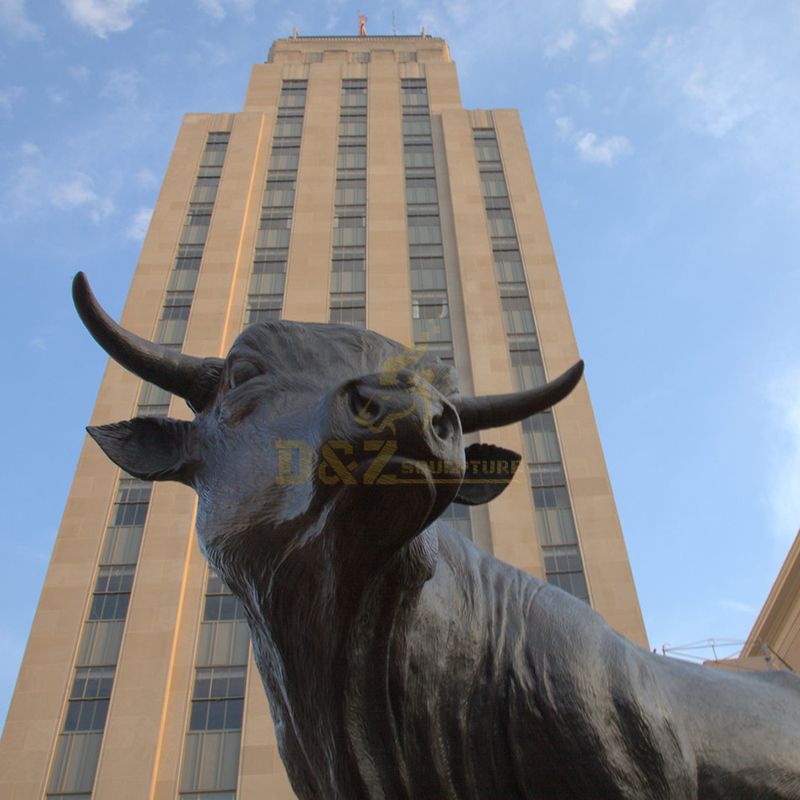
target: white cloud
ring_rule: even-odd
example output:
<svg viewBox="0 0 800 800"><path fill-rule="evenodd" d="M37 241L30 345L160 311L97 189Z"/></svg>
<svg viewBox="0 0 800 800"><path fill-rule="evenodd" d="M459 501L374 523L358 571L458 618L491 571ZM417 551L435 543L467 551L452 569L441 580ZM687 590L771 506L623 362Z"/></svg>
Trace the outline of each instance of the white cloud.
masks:
<svg viewBox="0 0 800 800"><path fill-rule="evenodd" d="M740 601L724 599L717 602L719 607L731 610L750 616L754 618L757 612L754 607L746 603Z"/></svg>
<svg viewBox="0 0 800 800"><path fill-rule="evenodd" d="M68 93L53 87L48 87L47 94L50 101L53 105L64 105L68 99Z"/></svg>
<svg viewBox="0 0 800 800"><path fill-rule="evenodd" d="M198 5L201 10L217 21L221 21L231 12L235 13L249 21L254 20L255 0L198 0Z"/></svg>
<svg viewBox="0 0 800 800"><path fill-rule="evenodd" d="M21 40L41 40L43 36L42 29L29 20L25 6L25 0L0 0L0 27L6 31L14 38Z"/></svg>
<svg viewBox="0 0 800 800"><path fill-rule="evenodd" d="M41 151L39 147L35 144L31 142L23 142L20 148L22 155L29 157L41 157Z"/></svg>
<svg viewBox="0 0 800 800"><path fill-rule="evenodd" d="M560 34L545 45L544 52L545 56L549 58L553 58L571 51L577 42L578 37L574 29L568 29Z"/></svg>
<svg viewBox="0 0 800 800"><path fill-rule="evenodd" d="M741 86L720 81L717 74L710 75L705 66L698 63L683 83L682 90L686 97L693 101L698 112L702 127L711 135L718 138L723 137L754 113L755 109L746 97L741 95Z"/></svg>
<svg viewBox="0 0 800 800"><path fill-rule="evenodd" d="M138 170L135 177L136 182L141 188L150 189L157 187L159 183L158 177L154 172L147 168L143 168Z"/></svg>
<svg viewBox="0 0 800 800"><path fill-rule="evenodd" d="M115 208L113 202L110 197L104 197L95 192L94 183L90 177L84 173L78 172L71 177L55 184L49 194L50 201L55 207L66 210L80 208L86 209L92 222L99 223L115 212Z"/></svg>
<svg viewBox="0 0 800 800"><path fill-rule="evenodd" d="M627 137L619 135L612 136L602 139L592 132L586 132L577 136L575 143L575 148L581 158L585 161L593 163L611 164L618 158L632 152L632 146Z"/></svg>
<svg viewBox="0 0 800 800"><path fill-rule="evenodd" d="M561 140L568 140L572 138L574 133L574 124L571 118L567 116L558 116L555 120L558 136Z"/></svg>
<svg viewBox="0 0 800 800"><path fill-rule="evenodd" d="M188 57L190 62L205 69L212 69L223 65L230 62L233 59L230 53L220 42L212 42L204 40L197 41L197 49L189 53Z"/></svg>
<svg viewBox="0 0 800 800"><path fill-rule="evenodd" d="M581 11L581 18L584 23L592 27L600 28L612 34L621 20L635 10L638 0L583 0Z"/></svg>
<svg viewBox="0 0 800 800"><path fill-rule="evenodd" d="M141 241L145 238L153 211L153 208L141 207L131 218L126 233L126 238L136 241Z"/></svg>
<svg viewBox="0 0 800 800"><path fill-rule="evenodd" d="M135 70L112 70L109 75L100 93L102 96L121 101L128 104L134 104L138 96L138 87L142 80L140 74Z"/></svg>
<svg viewBox="0 0 800 800"><path fill-rule="evenodd" d="M125 31L133 25L133 13L147 0L62 0L64 7L75 23L89 30L100 38L107 38L108 34Z"/></svg>
<svg viewBox="0 0 800 800"><path fill-rule="evenodd" d="M619 158L633 152L633 148L628 138L622 135L618 135L601 138L594 132L578 130L572 118L562 114L555 118L558 139L572 143L576 151L582 160L592 163L599 163L609 165ZM551 106L556 110L561 103L556 94L552 96L556 98Z"/></svg>
<svg viewBox="0 0 800 800"><path fill-rule="evenodd" d="M24 88L20 86L13 86L0 91L0 115L4 116L10 119L14 117L14 105L17 100L25 94Z"/></svg>
<svg viewBox="0 0 800 800"><path fill-rule="evenodd" d="M784 370L783 374L768 385L768 396L773 422L779 434L774 440L778 452L773 468L774 474L771 481L770 502L774 534L782 541L793 539L800 525L800 367Z"/></svg>
<svg viewBox="0 0 800 800"><path fill-rule="evenodd" d="M35 336L28 341L28 349L39 352L45 351L47 348L47 339L43 336Z"/></svg>
<svg viewBox="0 0 800 800"><path fill-rule="evenodd" d="M80 81L84 81L88 78L90 74L90 70L86 66L82 65L75 65L68 68L69 74L75 79Z"/></svg>

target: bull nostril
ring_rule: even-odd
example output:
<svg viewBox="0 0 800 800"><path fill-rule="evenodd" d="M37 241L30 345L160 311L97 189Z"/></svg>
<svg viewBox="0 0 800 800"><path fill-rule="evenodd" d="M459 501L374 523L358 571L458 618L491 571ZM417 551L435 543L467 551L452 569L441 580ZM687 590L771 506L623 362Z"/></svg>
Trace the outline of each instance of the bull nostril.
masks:
<svg viewBox="0 0 800 800"><path fill-rule="evenodd" d="M432 427L437 437L442 441L449 441L452 437L454 432L454 428L451 421L447 415L443 414L436 414L432 420Z"/></svg>
<svg viewBox="0 0 800 800"><path fill-rule="evenodd" d="M363 392L358 387L354 387L349 394L349 403L351 411L356 419L363 423L370 423L379 418L381 414L380 403L371 395Z"/></svg>

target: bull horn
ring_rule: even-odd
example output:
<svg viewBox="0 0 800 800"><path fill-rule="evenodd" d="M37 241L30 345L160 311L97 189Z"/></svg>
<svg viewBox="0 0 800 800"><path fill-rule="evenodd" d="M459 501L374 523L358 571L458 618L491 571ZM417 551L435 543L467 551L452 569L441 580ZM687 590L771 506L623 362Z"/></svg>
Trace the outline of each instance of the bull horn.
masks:
<svg viewBox="0 0 800 800"><path fill-rule="evenodd" d="M462 398L456 405L461 421L462 431L466 433L508 425L522 420L549 408L567 396L578 383L583 373L584 363L580 360L557 378L542 386L535 389L508 394Z"/></svg>
<svg viewBox="0 0 800 800"><path fill-rule="evenodd" d="M218 358L200 358L186 355L138 336L124 329L111 319L98 303L83 272L77 272L72 283L73 302L83 323L100 346L119 364L142 379L183 398L195 412L203 411L215 394L224 362Z"/></svg>

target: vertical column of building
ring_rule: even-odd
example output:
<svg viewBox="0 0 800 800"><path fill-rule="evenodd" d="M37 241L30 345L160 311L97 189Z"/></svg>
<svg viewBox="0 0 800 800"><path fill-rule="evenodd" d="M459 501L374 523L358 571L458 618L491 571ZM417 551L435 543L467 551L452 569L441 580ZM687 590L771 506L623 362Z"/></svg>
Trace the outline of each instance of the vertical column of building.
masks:
<svg viewBox="0 0 800 800"><path fill-rule="evenodd" d="M404 154L412 312L412 330L415 346L453 365L454 356L437 189L431 123L426 80L422 78L402 78L401 83L403 122L403 150ZM465 505L451 504L441 517L469 539L472 534L469 510Z"/></svg>
<svg viewBox="0 0 800 800"><path fill-rule="evenodd" d="M513 377L516 389L525 390L542 385L546 379L531 302L494 128L475 128L473 133L482 186ZM524 440L539 536L544 556L545 570L548 581L589 602L589 596L580 553L576 528L553 415L550 410L523 421Z"/></svg>
<svg viewBox="0 0 800 800"><path fill-rule="evenodd" d="M329 320L361 328L366 326L366 177L367 155L367 81L363 79L343 79L341 84L335 203L334 210Z"/></svg>
<svg viewBox="0 0 800 800"><path fill-rule="evenodd" d="M258 232L246 308L245 326L262 320L280 318L282 310L299 158L307 91L307 80L284 80L282 85Z"/></svg>
<svg viewBox="0 0 800 800"><path fill-rule="evenodd" d="M180 349L183 343L203 252L230 134L226 132L209 132L199 171L192 193L187 216L174 265L169 280L155 339L167 347ZM163 416L167 414L171 395L164 390L147 383L143 386L137 413L141 416Z"/></svg>
<svg viewBox="0 0 800 800"><path fill-rule="evenodd" d="M110 522L104 536L95 585L77 654L74 678L49 778L47 797L52 800L89 798L92 791L134 577L149 505L152 485L121 473ZM191 198L185 224L163 303L154 340L168 347L180 349L182 345L229 136L229 132L210 132L208 137ZM137 409L138 416L164 416L168 411L170 394L146 382L142 388Z"/></svg>
<svg viewBox="0 0 800 800"><path fill-rule="evenodd" d="M184 748L180 785L181 800L235 800L237 784L249 639L249 633L241 605L213 571L209 570L201 625L197 646L191 708Z"/></svg>

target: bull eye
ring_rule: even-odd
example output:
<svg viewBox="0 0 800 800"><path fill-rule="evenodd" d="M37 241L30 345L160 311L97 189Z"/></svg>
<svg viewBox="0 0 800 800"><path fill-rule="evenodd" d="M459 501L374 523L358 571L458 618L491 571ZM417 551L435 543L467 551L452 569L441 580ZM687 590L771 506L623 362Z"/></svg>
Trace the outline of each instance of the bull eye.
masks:
<svg viewBox="0 0 800 800"><path fill-rule="evenodd" d="M234 389L253 378L262 374L261 370L254 364L248 361L237 361L231 366L229 376L229 388Z"/></svg>

